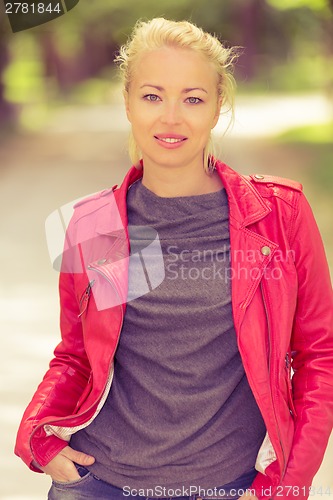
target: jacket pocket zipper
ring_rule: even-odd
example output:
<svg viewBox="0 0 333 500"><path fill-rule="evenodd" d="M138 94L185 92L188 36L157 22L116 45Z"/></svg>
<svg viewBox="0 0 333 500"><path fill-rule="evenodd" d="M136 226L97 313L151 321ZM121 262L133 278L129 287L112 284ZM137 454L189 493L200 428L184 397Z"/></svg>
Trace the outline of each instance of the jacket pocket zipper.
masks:
<svg viewBox="0 0 333 500"><path fill-rule="evenodd" d="M287 388L288 402L290 414L295 418L297 417L297 413L295 407L293 399L292 387L291 380L291 361L289 352L287 352L285 358L285 363L287 374L286 373L287 379Z"/></svg>
<svg viewBox="0 0 333 500"><path fill-rule="evenodd" d="M80 300L79 305L79 309L80 313L78 314L78 318L79 318L83 315L86 310L87 309L91 293L92 286L94 285L95 280L91 280L83 293Z"/></svg>

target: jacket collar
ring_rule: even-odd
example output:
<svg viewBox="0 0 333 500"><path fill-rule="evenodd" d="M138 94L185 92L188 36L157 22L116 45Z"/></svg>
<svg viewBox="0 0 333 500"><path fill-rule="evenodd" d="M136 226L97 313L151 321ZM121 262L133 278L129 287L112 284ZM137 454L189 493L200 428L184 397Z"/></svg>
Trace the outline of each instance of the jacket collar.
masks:
<svg viewBox="0 0 333 500"><path fill-rule="evenodd" d="M142 162L138 167L134 166L129 170L124 179L119 189L114 191L115 200L118 206L118 208L122 221L123 227L127 227L128 223L127 218L127 193L132 184L138 180L143 177L143 173Z"/></svg>
<svg viewBox="0 0 333 500"><path fill-rule="evenodd" d="M116 185L104 194L102 192L102 196L105 200L104 204L105 212L102 217L98 217L96 224L96 232L100 234L107 234L111 235L114 234L117 238L121 237L126 238L128 221L127 214L127 194L128 190L134 182L142 177L143 173L142 169L133 166L126 175L119 189L115 189L119 186ZM117 208L116 212L113 208Z"/></svg>
<svg viewBox="0 0 333 500"><path fill-rule="evenodd" d="M229 203L230 217L230 224L234 225L238 228L243 228L263 218L271 212L271 209L248 179L235 171L225 164L217 160L216 165L217 171L222 181L227 193Z"/></svg>

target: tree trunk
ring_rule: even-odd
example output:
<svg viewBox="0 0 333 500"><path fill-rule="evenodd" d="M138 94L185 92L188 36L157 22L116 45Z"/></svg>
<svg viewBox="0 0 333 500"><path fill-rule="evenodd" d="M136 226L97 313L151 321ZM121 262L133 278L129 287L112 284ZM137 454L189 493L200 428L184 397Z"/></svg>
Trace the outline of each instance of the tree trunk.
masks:
<svg viewBox="0 0 333 500"><path fill-rule="evenodd" d="M264 15L263 2L262 0L246 0L236 4L237 11L236 16L241 28L242 38L242 43L244 47L244 52L238 65L242 67L243 75L246 79L250 80L255 76L256 66L256 57L258 50L262 17Z"/></svg>

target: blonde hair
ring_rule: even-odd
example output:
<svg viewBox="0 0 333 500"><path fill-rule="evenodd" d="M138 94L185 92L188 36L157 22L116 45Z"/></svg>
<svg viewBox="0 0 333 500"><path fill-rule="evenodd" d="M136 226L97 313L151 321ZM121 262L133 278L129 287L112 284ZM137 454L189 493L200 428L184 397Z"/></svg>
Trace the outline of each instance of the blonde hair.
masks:
<svg viewBox="0 0 333 500"><path fill-rule="evenodd" d="M172 21L162 18L155 18L146 22L141 20L137 22L129 39L120 49L115 61L118 65L123 79L124 92L128 94L135 63L143 53L158 49L167 46L189 49L199 52L209 61L213 63L216 69L218 76L217 92L222 104L227 106L226 112L231 111L230 125L234 118L234 93L235 81L233 77L233 69L235 60L238 56L238 47L227 48L216 37L204 31L195 25L187 21ZM207 173L214 168L213 161L212 141L210 139L204 150L204 167ZM133 164L138 164L141 154L132 133L131 132L129 140L129 154Z"/></svg>

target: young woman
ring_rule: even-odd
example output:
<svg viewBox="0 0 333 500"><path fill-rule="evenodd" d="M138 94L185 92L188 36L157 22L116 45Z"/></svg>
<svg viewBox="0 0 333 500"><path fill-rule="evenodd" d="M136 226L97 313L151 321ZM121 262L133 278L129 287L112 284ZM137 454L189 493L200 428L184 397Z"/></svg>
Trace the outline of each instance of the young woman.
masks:
<svg viewBox="0 0 333 500"><path fill-rule="evenodd" d="M123 74L126 111L132 128L131 155L134 164L120 187L101 192L77 204L68 229L60 279L62 341L57 347L50 367L24 415L17 438L16 453L34 470L51 475L53 482L48 499L60 499L187 498L237 498L245 495L261 498L306 498L311 492L311 482L320 465L332 427L333 415L333 375L332 290L322 243L313 215L298 183L270 176L241 176L210 154L210 133L218 121L222 104L232 104L232 60L236 53L191 23L155 19L137 24L130 40L117 57Z"/></svg>

